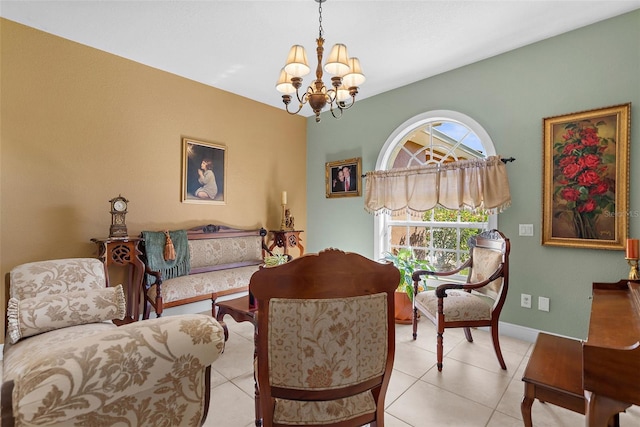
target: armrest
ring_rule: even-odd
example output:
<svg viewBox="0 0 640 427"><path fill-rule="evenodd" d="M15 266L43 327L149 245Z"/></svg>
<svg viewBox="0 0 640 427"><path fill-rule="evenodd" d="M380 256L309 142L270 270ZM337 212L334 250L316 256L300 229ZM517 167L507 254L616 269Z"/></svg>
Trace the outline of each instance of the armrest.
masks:
<svg viewBox="0 0 640 427"><path fill-rule="evenodd" d="M502 262L497 269L493 273L489 278L483 281L479 282L460 284L448 283L440 285L436 289L436 295L438 298L442 298L446 297L446 290L451 289L460 289L469 291L479 288L483 287L500 277L502 273L504 265Z"/></svg>
<svg viewBox="0 0 640 427"><path fill-rule="evenodd" d="M160 272L152 270L146 265L145 266L145 274L149 275L154 277L155 281L155 282L150 285L147 285L145 280L145 287L149 288L148 287L154 284L159 285L163 284L162 283L162 275Z"/></svg>
<svg viewBox="0 0 640 427"><path fill-rule="evenodd" d="M458 273L471 265L471 259L468 259L467 261L455 269L446 271L438 271L422 270L418 270L413 273L412 278L415 281L419 281L421 276L426 275L430 275L434 276L439 277L449 276Z"/></svg>
<svg viewBox="0 0 640 427"><path fill-rule="evenodd" d="M200 397L204 371L221 354L224 347L224 336L222 326L208 315L194 314L146 320L99 332L93 335L54 346L46 354L30 359L27 368L14 379L14 387L11 394L14 418L23 422L37 424L44 422L62 424L67 420L89 413L129 396L133 396L145 390L155 389L156 394L166 394L169 399L176 393L187 395L192 399ZM178 383L186 378L190 381L188 389Z"/></svg>
<svg viewBox="0 0 640 427"><path fill-rule="evenodd" d="M471 265L471 259L468 259L467 261L455 269L446 271L417 270L412 274L412 278L414 283L414 295L417 295L418 291L419 283L421 276L429 276L444 277L452 275L457 273L461 271ZM446 289L461 289L462 284L449 283L447 284L443 284L437 287L436 292L439 298L440 294L438 291L441 287L444 287L441 294L446 296L444 293Z"/></svg>

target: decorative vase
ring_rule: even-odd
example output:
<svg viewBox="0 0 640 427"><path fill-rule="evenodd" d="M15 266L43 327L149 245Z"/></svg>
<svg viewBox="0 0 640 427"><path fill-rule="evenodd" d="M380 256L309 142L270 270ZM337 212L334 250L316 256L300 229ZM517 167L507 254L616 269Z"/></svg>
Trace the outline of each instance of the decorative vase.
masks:
<svg viewBox="0 0 640 427"><path fill-rule="evenodd" d="M408 295L404 292L396 291L394 295L395 318L395 322L401 324L411 324L413 317L413 306L411 301Z"/></svg>
<svg viewBox="0 0 640 427"><path fill-rule="evenodd" d="M590 213L583 213L575 212L574 215L574 227L577 237L583 239L597 239L596 223L596 219L594 215Z"/></svg>

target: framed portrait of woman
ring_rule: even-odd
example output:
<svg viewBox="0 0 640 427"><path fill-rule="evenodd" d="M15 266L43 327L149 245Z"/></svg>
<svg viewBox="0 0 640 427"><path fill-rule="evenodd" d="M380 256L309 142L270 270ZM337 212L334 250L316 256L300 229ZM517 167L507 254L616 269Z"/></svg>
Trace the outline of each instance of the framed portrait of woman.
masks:
<svg viewBox="0 0 640 427"><path fill-rule="evenodd" d="M227 158L226 147L221 144L201 141L184 137L182 141L183 154L182 159L182 187L181 202L186 203L219 204L226 204L226 193L225 189L226 177L226 162Z"/></svg>

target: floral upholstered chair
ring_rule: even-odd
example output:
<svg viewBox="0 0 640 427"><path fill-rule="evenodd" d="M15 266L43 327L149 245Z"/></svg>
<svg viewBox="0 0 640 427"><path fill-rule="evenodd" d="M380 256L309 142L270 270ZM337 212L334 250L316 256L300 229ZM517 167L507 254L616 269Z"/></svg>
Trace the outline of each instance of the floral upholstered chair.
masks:
<svg viewBox="0 0 640 427"><path fill-rule="evenodd" d="M260 411L264 427L280 426L337 425L344 427L365 425L384 426L384 401L393 365L395 340L393 295L399 281L399 271L390 263L378 263L356 254L328 248L318 254L308 254L280 266L262 269L253 275L250 282L250 289L258 303L257 330L257 373Z"/></svg>
<svg viewBox="0 0 640 427"><path fill-rule="evenodd" d="M437 329L437 367L441 372L443 364L443 336L445 328L464 328L466 340L472 342L471 327L490 327L495 352L502 369L507 369L500 348L498 328L499 317L507 295L509 278L509 264L510 242L499 230L489 230L469 238L470 256L466 262L454 270L442 272L420 270L413 273L414 288L413 339L417 339L418 310L435 324ZM466 283L447 283L440 285L434 290L429 290L418 293L419 285L423 276L435 276L439 278L453 275L468 268L469 272Z"/></svg>
<svg viewBox="0 0 640 427"><path fill-rule="evenodd" d="M4 346L1 412L3 426L200 426L204 421L208 410L210 365L221 354L224 344L222 327L211 316L199 315L175 316L138 322L118 327L111 320L124 317L125 306L122 286L106 288L104 265L99 260L90 258L76 258L27 263L14 268L9 274L10 298L7 313L8 332Z"/></svg>

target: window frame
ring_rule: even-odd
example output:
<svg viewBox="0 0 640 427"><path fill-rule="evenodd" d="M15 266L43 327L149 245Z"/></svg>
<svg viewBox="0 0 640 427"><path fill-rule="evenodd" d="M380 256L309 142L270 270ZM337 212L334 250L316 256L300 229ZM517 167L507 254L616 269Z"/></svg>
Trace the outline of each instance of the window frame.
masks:
<svg viewBox="0 0 640 427"><path fill-rule="evenodd" d="M492 139L483 127L477 121L462 113L450 110L433 110L414 116L403 123L392 132L381 149L376 162L375 170L387 170L391 156L399 144L403 143L407 136L421 127L433 122L444 121L455 122L472 130L481 141L486 157L495 156L496 152ZM385 253L389 247L388 225L390 221L390 216L386 214L375 215L374 222L374 259L383 259ZM498 214L488 216L488 229L498 228ZM426 224L421 221L401 221L405 223L415 223Z"/></svg>

